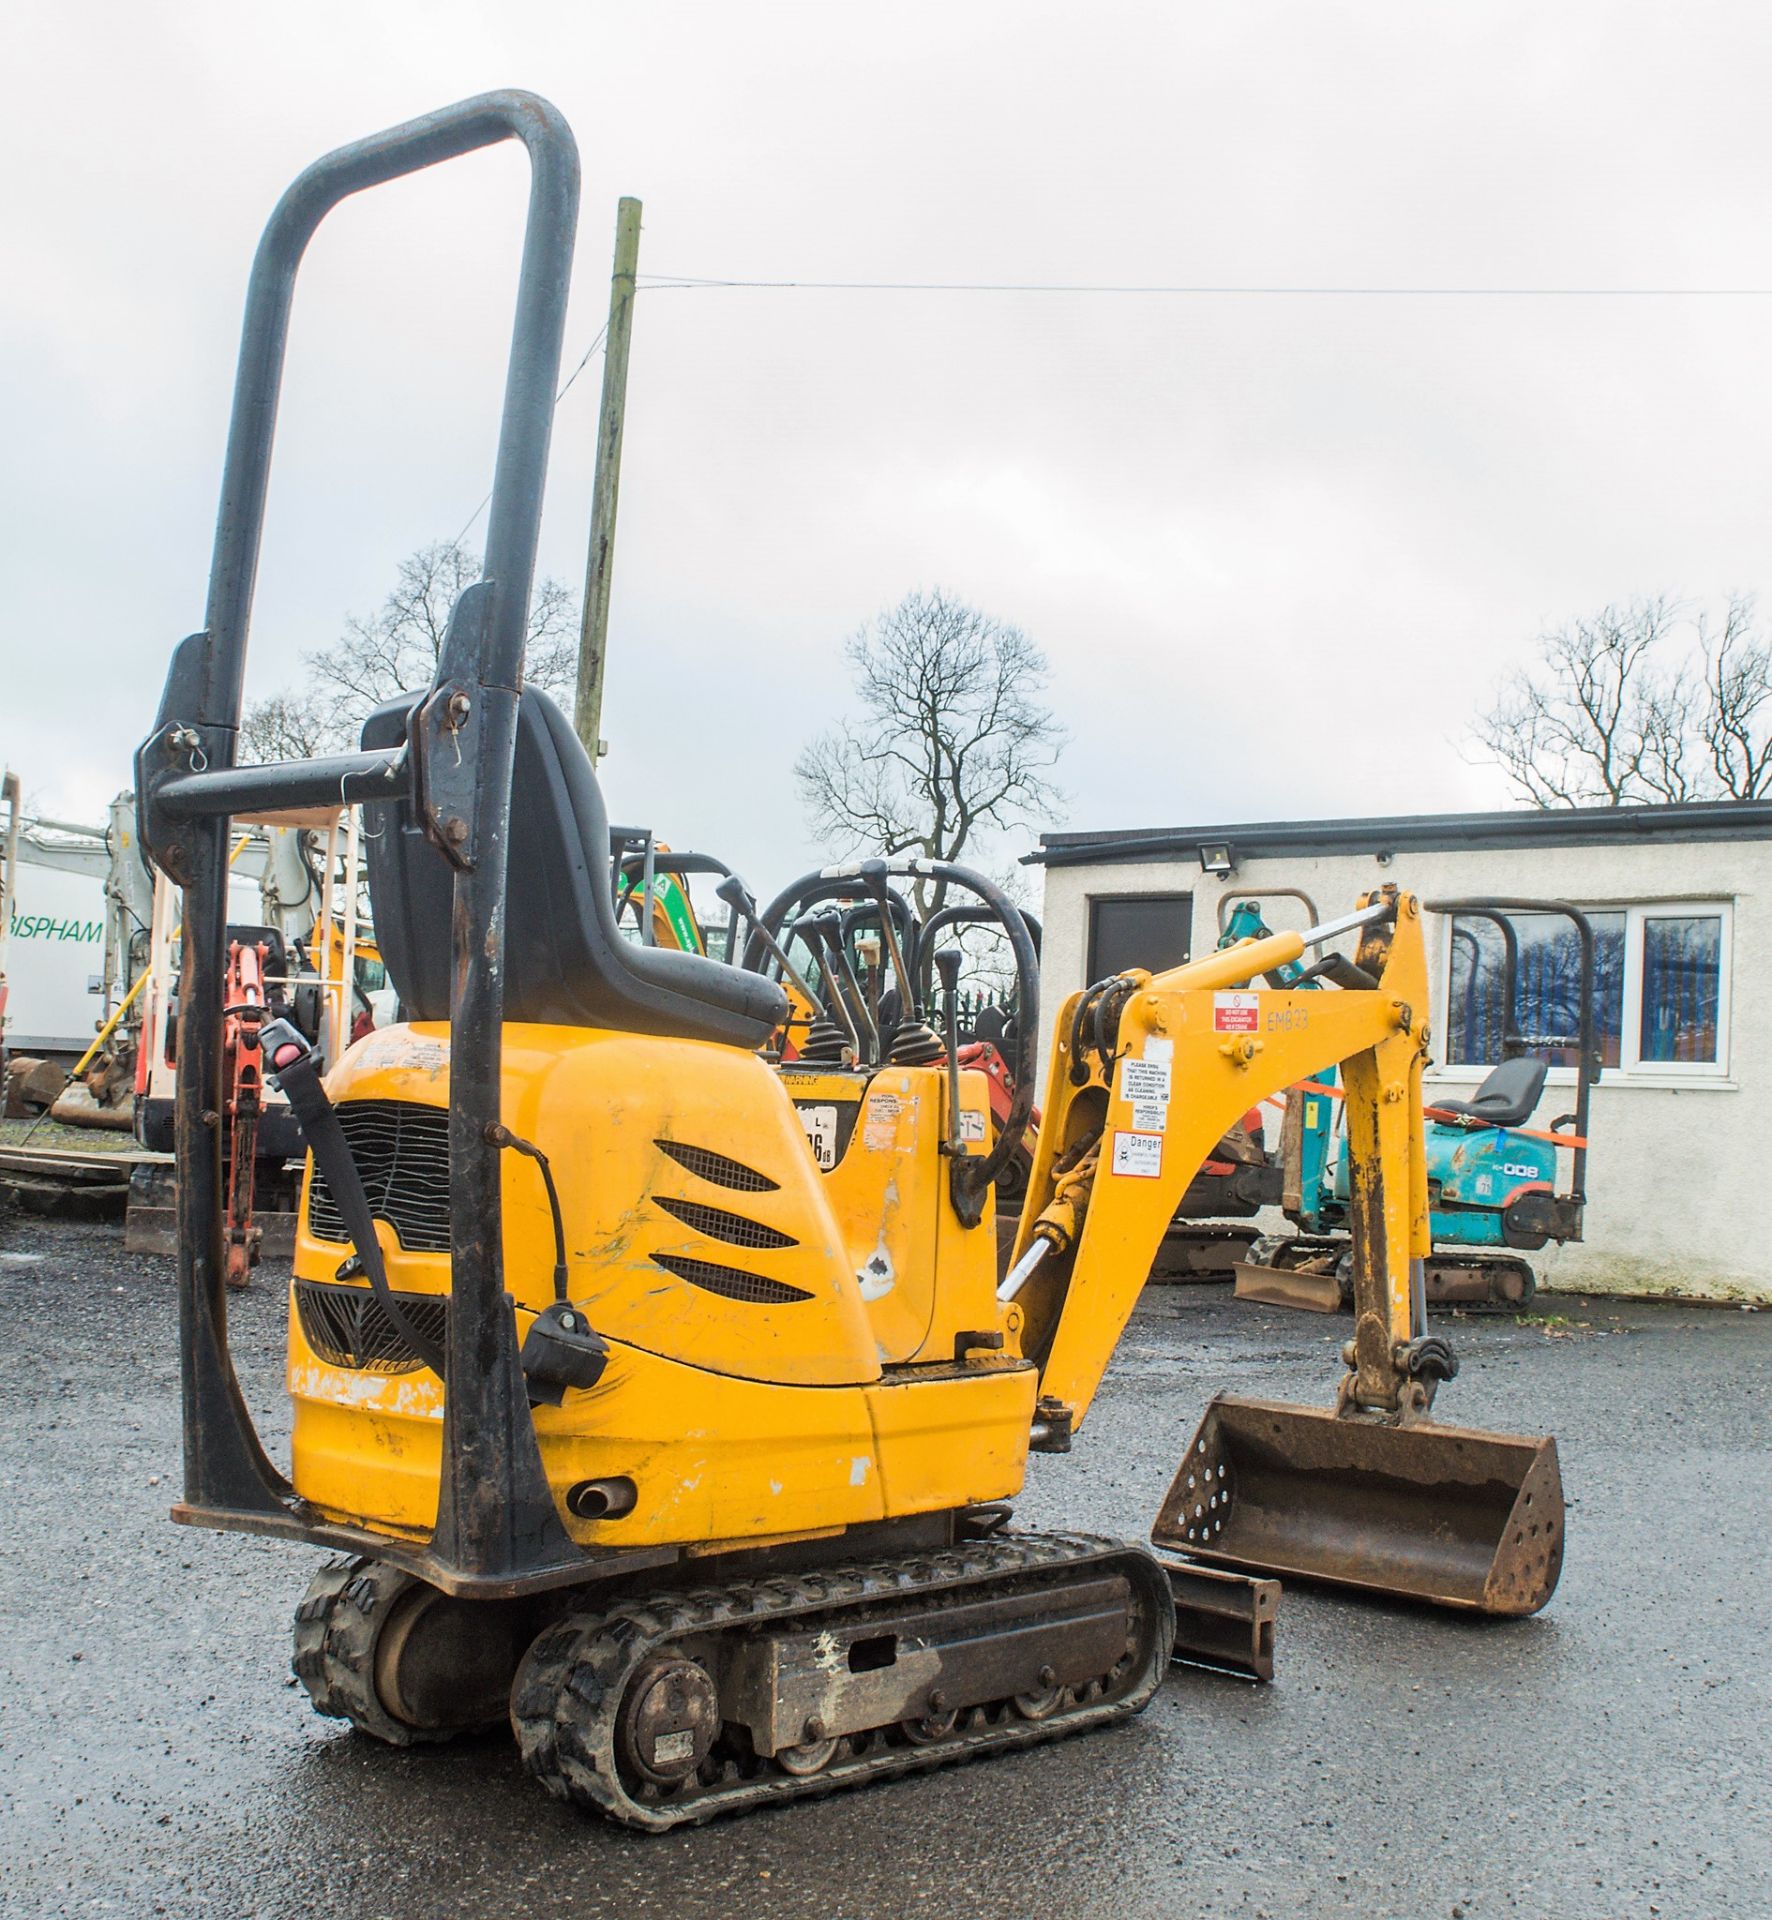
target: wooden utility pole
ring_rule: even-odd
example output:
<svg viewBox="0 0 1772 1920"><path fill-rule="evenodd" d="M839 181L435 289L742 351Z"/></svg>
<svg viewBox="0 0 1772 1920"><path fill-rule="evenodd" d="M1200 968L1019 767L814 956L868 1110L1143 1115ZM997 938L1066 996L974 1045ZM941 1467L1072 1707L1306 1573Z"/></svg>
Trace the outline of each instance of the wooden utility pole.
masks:
<svg viewBox="0 0 1772 1920"><path fill-rule="evenodd" d="M605 674L607 630L628 369L642 209L640 200L624 197L619 201L602 389L575 706L575 730L594 762L605 752L600 727Z"/></svg>

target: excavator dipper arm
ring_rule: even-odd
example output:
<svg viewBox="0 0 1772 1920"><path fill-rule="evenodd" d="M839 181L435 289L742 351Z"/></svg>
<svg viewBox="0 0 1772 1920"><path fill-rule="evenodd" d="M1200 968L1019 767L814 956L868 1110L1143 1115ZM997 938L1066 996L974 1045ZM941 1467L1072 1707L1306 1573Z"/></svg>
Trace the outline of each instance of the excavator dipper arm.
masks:
<svg viewBox="0 0 1772 1920"><path fill-rule="evenodd" d="M1394 1414L1409 1385L1409 1345L1423 1333L1417 1277L1429 1248L1428 1198L1420 1116L1420 1078L1426 1047L1427 976L1419 905L1413 896L1389 888L1362 901L1363 935L1355 964L1373 985L1322 990L1251 990L1248 983L1296 960L1330 929L1253 939L1160 974L1130 973L1071 997L1057 1023L1042 1130L1012 1263L1023 1351L1039 1363L1046 1430L1066 1433L1085 1417L1186 1186L1227 1129L1255 1102L1335 1065L1342 1068L1348 1103L1357 1324L1353 1394L1362 1406Z"/></svg>

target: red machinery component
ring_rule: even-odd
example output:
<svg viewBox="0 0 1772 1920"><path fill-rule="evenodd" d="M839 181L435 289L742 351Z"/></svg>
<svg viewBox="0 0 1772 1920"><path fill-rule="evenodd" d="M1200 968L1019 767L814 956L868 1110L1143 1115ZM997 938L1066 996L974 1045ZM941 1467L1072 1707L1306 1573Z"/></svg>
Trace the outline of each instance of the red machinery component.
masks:
<svg viewBox="0 0 1772 1920"><path fill-rule="evenodd" d="M226 1005L224 1012L224 1083L227 1105L224 1121L229 1149L225 1214L226 1277L229 1287L244 1288L258 1259L263 1230L253 1221L254 1180L259 1122L263 1107L263 1066L257 1035L269 1012L265 995L266 945L233 940L229 946Z"/></svg>

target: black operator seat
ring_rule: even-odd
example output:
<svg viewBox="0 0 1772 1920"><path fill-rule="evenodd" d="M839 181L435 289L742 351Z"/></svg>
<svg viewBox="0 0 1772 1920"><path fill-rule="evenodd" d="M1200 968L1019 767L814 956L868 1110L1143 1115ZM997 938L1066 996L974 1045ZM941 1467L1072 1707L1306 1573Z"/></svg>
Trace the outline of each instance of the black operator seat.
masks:
<svg viewBox="0 0 1772 1920"><path fill-rule="evenodd" d="M614 915L608 820L592 764L565 717L545 694L528 687L520 695L509 830L505 1000L505 1021L584 1026L758 1048L787 1016L786 994L775 981L694 954L639 946L621 937ZM410 1019L448 1020L452 966L453 868L422 832L413 803L406 799L364 805L364 837L376 942ZM405 741L409 713L423 696L405 693L375 709L361 730L364 749L385 750Z"/></svg>
<svg viewBox="0 0 1772 1920"><path fill-rule="evenodd" d="M1530 1120L1541 1098L1548 1070L1546 1061L1539 1057L1522 1055L1502 1062L1487 1075L1469 1101L1433 1099L1434 1108L1499 1128L1511 1128L1525 1125Z"/></svg>

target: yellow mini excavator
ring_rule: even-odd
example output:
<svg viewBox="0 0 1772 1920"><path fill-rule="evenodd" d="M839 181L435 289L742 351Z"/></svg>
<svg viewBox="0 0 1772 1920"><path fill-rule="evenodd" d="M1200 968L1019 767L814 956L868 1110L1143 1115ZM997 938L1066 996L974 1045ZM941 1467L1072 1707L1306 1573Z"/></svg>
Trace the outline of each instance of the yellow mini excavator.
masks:
<svg viewBox="0 0 1772 1920"><path fill-rule="evenodd" d="M1420 1326L1418 1284L1427 1224L1419 1115L1427 985L1416 901L1387 888L1337 925L1255 941L1162 975L1121 975L1068 1002L1056 1023L1046 1110L1010 1273L997 1279L993 1178L1015 1130L989 1130L987 1085L941 1049L853 1062L856 1116L843 1150L821 1166L784 1079L759 1051L787 1007L772 977L621 938L612 909L609 831L593 768L561 715L520 672L577 202L577 156L563 120L535 96L498 92L397 128L319 160L283 197L261 243L249 291L204 630L181 642L136 768L146 847L185 892L177 1124L185 1490L175 1518L341 1549L297 1610L294 1667L319 1708L391 1743L426 1743L510 1717L527 1766L553 1794L649 1830L1098 1727L1139 1711L1166 1672L1175 1618L1167 1574L1143 1544L1009 1527L1030 1449L1069 1449L1182 1192L1213 1144L1252 1101L1334 1064L1347 1086L1359 1316L1337 1414L1269 1408L1258 1432L1223 1401L1189 1454L1161 1524L1192 1559L1231 1558L1241 1523L1303 1562L1313 1543L1273 1515L1318 1470L1286 1458L1289 1430L1308 1431L1323 1481L1394 1507L1432 1485L1418 1560L1467 1491L1482 1517L1453 1543L1459 1561L1488 1560L1458 1603L1529 1612L1554 1585L1560 1507L1550 1443L1485 1441L1424 1420L1449 1356ZM432 684L374 714L356 753L260 767L234 764L246 641L289 310L302 251L325 213L347 194L509 137L527 147L532 184L483 578L459 599ZM376 929L408 1019L360 1038L321 1081L310 1045L274 1008L257 1037L309 1146L290 1302L291 1462L281 1470L261 1446L228 1357L220 1138L229 818L361 801ZM1352 928L1359 965L1330 992L1260 991L1248 983ZM1027 926L1004 902L1004 926L1033 1005ZM1314 1571L1360 1578L1356 1530ZM1319 1425L1377 1445L1319 1446Z"/></svg>

